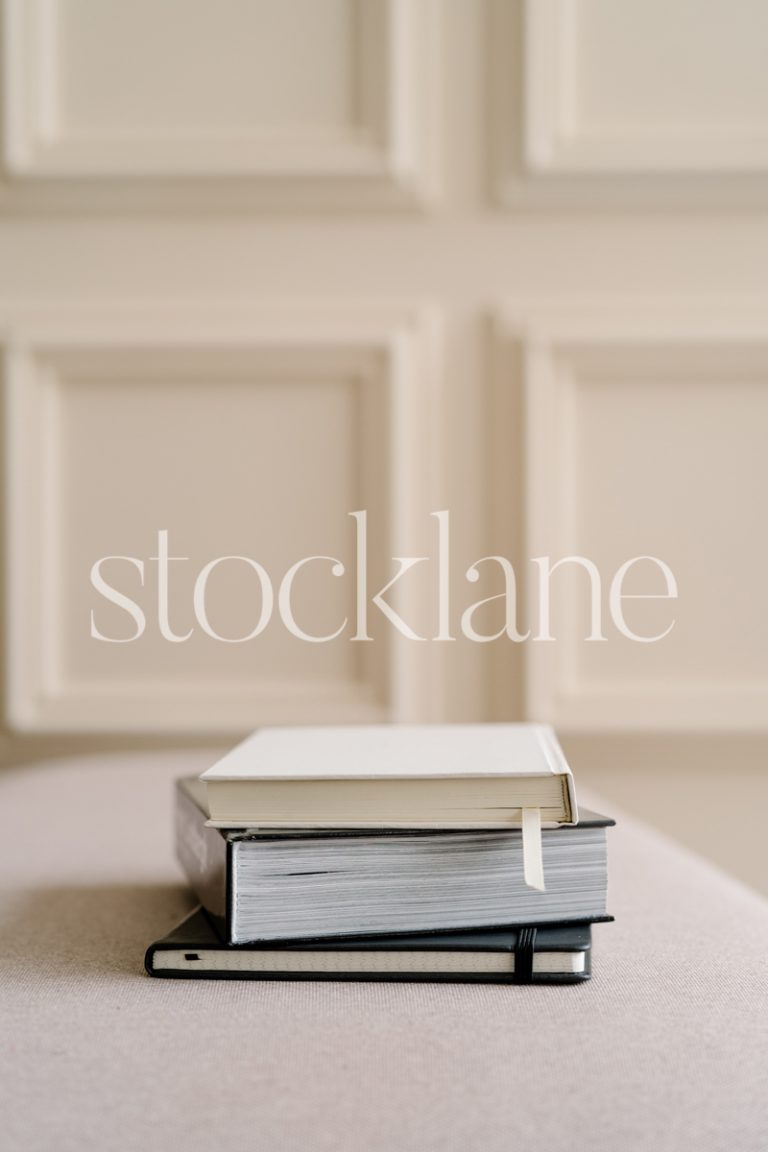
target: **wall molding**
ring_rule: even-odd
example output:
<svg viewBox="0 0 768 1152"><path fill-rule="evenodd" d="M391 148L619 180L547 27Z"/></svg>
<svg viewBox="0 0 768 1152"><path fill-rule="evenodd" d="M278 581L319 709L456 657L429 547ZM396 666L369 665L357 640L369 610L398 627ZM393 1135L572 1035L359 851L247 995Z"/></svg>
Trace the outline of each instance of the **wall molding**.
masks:
<svg viewBox="0 0 768 1152"><path fill-rule="evenodd" d="M259 678L228 685L196 682L186 685L147 679L83 684L62 672L60 602L56 592L63 559L57 493L62 477L60 403L68 381L60 367L75 358L80 369L94 359L101 374L112 365L117 373L125 350L149 354L161 381L165 354L222 355L233 349L248 360L258 378L260 356L277 352L289 368L292 354L300 355L305 380L308 351L321 385L348 362L361 362L354 380L375 399L390 430L386 475L369 481L386 485L383 494L388 513L391 556L420 531L415 519L430 502L434 475L428 444L436 397L437 319L427 305L361 306L354 304L308 308L139 305L120 307L21 308L0 311L0 336L5 362L7 483L7 717L14 730L39 733L63 731L237 733L262 723L337 722L422 719L440 711L440 676L425 666L431 645L382 641L370 645L362 671L352 679L318 684L317 679L277 683ZM405 616L425 611L418 593L403 591L399 607ZM110 388L109 372L95 378L95 387Z"/></svg>
<svg viewBox="0 0 768 1152"><path fill-rule="evenodd" d="M578 9L568 10L566 0L489 0L486 50L489 67L489 134L490 150L489 198L507 211L547 210L590 211L596 206L615 209L662 207L688 211L693 204L720 207L759 207L764 203L768 181L768 126L745 126L745 132L719 131L714 127L703 134L684 124L670 134L670 126L644 134L630 131L607 134L573 122L571 62L566 58Z"/></svg>
<svg viewBox="0 0 768 1152"><path fill-rule="evenodd" d="M704 131L700 125L681 122L648 123L641 130L629 124L614 128L580 124L574 101L578 5L571 0L526 0L525 16L526 26L525 156L527 165L532 172L560 174L600 173L605 175L635 173L662 175L683 174L768 173L768 125L745 124L737 131L734 125L710 123Z"/></svg>
<svg viewBox="0 0 768 1152"><path fill-rule="evenodd" d="M299 208L362 206L406 206L436 198L439 182L439 0L386 0L376 5L361 4L356 15L355 58L360 123L302 130L258 125L234 139L214 133L158 136L150 124L145 132L109 138L73 137L61 123L56 85L60 0L0 0L2 44L3 167L12 180L75 189L78 195L115 192L109 185L146 190L164 180L187 186L201 183L219 185L234 178L246 182L245 202L255 208Z"/></svg>
<svg viewBox="0 0 768 1152"><path fill-rule="evenodd" d="M578 551L573 534L579 516L578 463L575 429L581 384L577 364L586 357L626 364L631 378L634 356L652 354L663 367L663 379L676 376L675 357L693 351L702 357L701 381L728 387L729 371L768 383L768 335L766 303L750 299L697 304L688 300L655 298L629 300L621 306L610 300L574 305L507 301L496 313L496 361L506 375L496 374L496 389L522 388L524 408L525 475L524 482L525 558L548 555L556 559ZM552 643L526 642L523 647L526 717L548 721L567 731L766 731L768 727L768 677L737 682L708 678L684 678L655 685L626 679L595 683L580 677L574 657L574 638L565 636ZM537 606L532 581L524 580L526 618L533 621ZM504 349L516 349L520 378L511 378ZM564 616L574 596L572 587L563 594ZM693 390L699 377L681 376ZM621 389L621 378L609 386Z"/></svg>

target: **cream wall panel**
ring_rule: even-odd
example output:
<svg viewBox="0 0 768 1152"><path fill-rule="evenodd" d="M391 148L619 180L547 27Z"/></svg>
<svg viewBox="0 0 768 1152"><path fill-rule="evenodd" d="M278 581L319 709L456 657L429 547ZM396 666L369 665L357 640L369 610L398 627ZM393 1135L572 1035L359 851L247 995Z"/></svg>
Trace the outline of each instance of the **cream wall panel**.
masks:
<svg viewBox="0 0 768 1152"><path fill-rule="evenodd" d="M321 185L341 202L374 194L382 202L433 194L436 185L436 0L415 4L405 0L284 0L279 5L267 0L165 0L161 5L149 0L3 0L5 168L15 177L77 180L244 177L256 183L256 204L281 204L290 192L298 205L312 206Z"/></svg>
<svg viewBox="0 0 768 1152"><path fill-rule="evenodd" d="M704 5L696 0L621 0L528 0L526 7L525 157L530 170L557 174L580 173L765 173L768 168L768 73L765 68L765 44L768 37L768 8L758 0L712 0Z"/></svg>
<svg viewBox="0 0 768 1152"><path fill-rule="evenodd" d="M430 411L434 345L428 314L405 308L314 310L159 308L41 312L10 320L6 327L9 477L9 595L8 710L12 724L26 730L239 731L261 722L406 719L429 713L438 683L423 673L418 644L398 644L372 620L370 644L350 642L355 616L354 525L347 513L366 508L369 518L369 579L380 587L392 573L390 556L412 538L412 517L428 503L429 465L422 448ZM312 554L339 557L348 569L342 582L322 563L295 582L295 618L308 633L330 634L349 616L346 634L329 644L311 644L289 635L276 614L263 634L244 644L223 644L203 635L192 613L193 581L204 564L218 556L251 556L268 569L274 589L291 563ZM244 564L228 564L211 577L207 599L209 619L220 636L244 636L256 624L262 603L256 574ZM102 556L127 556L146 561L146 587L129 562L108 561L102 574L143 607L147 631L131 644L109 644L90 638L90 610L101 632L120 639L135 634L127 613L106 603L89 584L90 565ZM171 554L189 559L171 564L171 627L179 634L195 629L187 643L173 643L159 636L157 621L157 529L170 530ZM418 586L407 582L398 605L405 614L417 613Z"/></svg>
<svg viewBox="0 0 768 1152"><path fill-rule="evenodd" d="M586 556L601 573L604 642L589 641L589 579L582 569L567 565L552 576L552 643L533 639L525 643L527 714L572 730L643 729L765 729L768 724L768 626L762 609L768 548L762 526L762 495L768 488L768 462L762 447L768 434L768 337L764 314L748 305L700 309L682 302L637 301L621 310L607 302L582 309L507 310L501 338L520 347L526 409L527 621L536 636L539 597L532 557ZM634 633L657 636L674 620L672 631L661 643L636 643L619 634L609 615L608 585L622 563L638 555L658 557L668 564L677 579L679 600L625 601L625 620ZM628 593L666 592L664 577L652 563L637 566L623 588Z"/></svg>
<svg viewBox="0 0 768 1152"><path fill-rule="evenodd" d="M644 385L622 371L666 330L674 348L653 351L647 424L637 422L662 463L687 445L700 475L703 445L694 398L724 432L716 453L734 474L698 477L711 508L713 536L743 531L751 564L758 554L759 505L751 535L732 495L748 486L747 461L755 453L755 484L762 483L756 437L762 418L762 389L744 382L745 345L762 341L767 310L741 306L740 296L768 299L768 221L762 151L757 148L745 170L596 167L593 172L531 167L526 158L525 0L412 0L395 47L368 22L329 4L321 30L272 41L285 72L264 66L275 92L274 116L239 64L220 90L219 51L243 59L231 24L209 37L194 4L161 36L162 11L180 11L180 0L153 4L155 75L145 92L164 97L166 121L148 122L140 91L121 106L96 67L117 65L116 52L94 52L77 12L75 40L48 39L55 62L78 61L80 89L68 92L55 163L28 112L28 65L48 50L39 33L13 52L13 36L33 22L39 0L6 5L4 125L0 170L0 321L14 399L33 405L51 360L55 370L43 408L49 431L17 445L8 488L10 668L7 677L13 729L5 715L0 736L0 768L50 755L230 739L226 722L317 717L323 686L302 655L269 649L296 673L295 692L267 694L259 662L230 676L234 712L198 693L182 713L181 679L171 682L169 707L140 683L136 668L94 692L84 652L67 640L50 693L34 623L45 610L66 639L73 631L55 595L41 595L37 562L43 550L36 461L60 456L47 473L70 478L60 496L68 535L54 554L73 585L73 557L82 554L81 581L104 524L74 514L113 418L136 430L140 391L154 423L168 421L174 471L162 476L157 437L135 455L139 487L184 476L181 434L197 450L205 421L240 435L227 414L214 421L217 368L243 348L248 423L263 410L285 429L293 397L304 397L335 464L320 479L315 507L324 545L336 541L321 501L351 498L367 485L381 506L412 500L375 542L382 553L427 554L435 539L415 539L430 510L450 508L456 613L483 588L465 582L466 567L482 554L503 553L524 573L533 544L522 538L526 471L523 401L524 350L576 333L595 344L608 372L605 344L621 339L606 388L584 354L571 354L580 503L592 502L600 478L584 457L593 451L614 480L611 437L622 442ZM602 671L576 656L576 698L554 699L560 666L536 690L548 714L562 721L579 705L582 731L565 742L579 779L671 831L755 880L742 827L728 835L719 816L724 781L766 795L766 735L712 734L713 653L739 679L724 722L755 728L760 674L745 645L746 598L753 600L752 621L764 618L750 567L739 598L718 557L711 579L721 622L734 606L742 631L728 650L722 627L699 663L666 646L686 717L697 704L696 731L635 734L666 706L622 650L614 651L617 695L601 711L590 693ZM327 719L388 715L459 720L523 717L527 659L540 660L539 646L457 643L374 649L360 668L335 655ZM694 126L711 95L732 125L763 124L761 83L743 53L763 44L764 8L745 0L718 17L723 51L702 93L697 60L712 59L707 17L725 6L702 4L684 52L688 6L650 4L648 11L670 34L658 49L673 52L663 92L672 123ZM246 523L244 495L227 507L217 497L232 486L231 464L214 439L222 477L205 500L195 488L200 523L167 524L180 553L211 556L220 528L228 549L241 546L228 521L244 517L243 550L274 548L275 524ZM629 67L623 33L616 46L621 75L603 66L578 126L595 125L606 109L625 125L635 164L643 99L656 120L667 108ZM405 422L390 413L401 448L396 472L369 462L354 476L351 428L385 418L363 379L404 397ZM201 59L199 91L208 113L199 169L183 143L184 109L163 86L172 74L193 101L187 65ZM250 106L249 141L225 177L204 156L221 147L222 118ZM519 300L500 344L511 356L491 389L487 316L497 300ZM433 298L446 322L437 348L422 358L421 317L381 302ZM184 392L194 342L210 345L185 424L175 419L174 389ZM604 8L575 5L591 61L606 55ZM682 557L678 625L700 601L709 576ZM698 378L711 350L717 379L686 391L679 342L685 334ZM265 342L274 333L293 382L274 396ZM366 174L342 167L366 124L376 153ZM104 350L103 383L93 386L60 355L68 341L93 369ZM120 35L139 30L147 9L95 0L114 12ZM350 117L344 86L359 60L371 78ZM421 201L438 191L436 211L381 215L379 206ZM615 497L639 518L637 482L621 473ZM303 534L304 511L287 507L288 492L276 499L289 531ZM643 6L616 1L605 20L642 20ZM321 174L313 166L311 124L330 148ZM158 160L151 134L171 122L173 147ZM425 434L414 409L433 391L435 414ZM592 510L583 527L585 548L604 545ZM308 338L324 347L315 372L301 361ZM748 318L721 329L721 350L705 335L725 315ZM104 491L114 492L129 463L117 455ZM92 141L107 128L111 138L98 173ZM667 330L651 302L674 293ZM92 134L87 163L71 150L85 129ZM231 371L217 382L224 400L240 393ZM692 825L688 797L693 773L702 799ZM600 314L574 322L573 311L599 298ZM406 670L399 700L391 691L398 659ZM158 376L138 370L143 356L158 357ZM255 0L239 9L241 25L262 7ZM144 523L151 534L161 509L148 505ZM150 548L121 536L109 549ZM272 128L282 139L277 160L267 147ZM663 416L669 426L669 448L657 443ZM491 442L504 467L490 474ZM323 0L300 5L311 21ZM211 721L223 735L208 737L199 728ZM632 677L646 695L631 703ZM396 12L373 0L365 12ZM224 654L210 645L218 676ZM274 0L275 19L293 6ZM161 301L142 310L125 301ZM733 415L722 400L732 388Z"/></svg>

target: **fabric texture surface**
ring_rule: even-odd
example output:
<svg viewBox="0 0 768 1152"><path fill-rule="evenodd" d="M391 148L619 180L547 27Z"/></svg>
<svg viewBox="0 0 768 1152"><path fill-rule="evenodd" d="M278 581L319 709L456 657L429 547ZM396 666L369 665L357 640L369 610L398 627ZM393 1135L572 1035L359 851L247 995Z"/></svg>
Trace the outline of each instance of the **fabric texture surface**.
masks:
<svg viewBox="0 0 768 1152"><path fill-rule="evenodd" d="M594 928L594 977L585 985L554 987L333 983L153 981L143 973L143 952L195 903L172 857L172 780L212 764L214 755L198 752L66 759L0 773L0 1022L0 1146L4 1152L208 1149L231 1147L304 1152L458 1152L540 1148L550 1152L688 1152L764 1152L768 1145L768 902L670 842L615 812L620 824L609 831L609 907L618 921ZM599 799L580 795L580 802L605 810Z"/></svg>

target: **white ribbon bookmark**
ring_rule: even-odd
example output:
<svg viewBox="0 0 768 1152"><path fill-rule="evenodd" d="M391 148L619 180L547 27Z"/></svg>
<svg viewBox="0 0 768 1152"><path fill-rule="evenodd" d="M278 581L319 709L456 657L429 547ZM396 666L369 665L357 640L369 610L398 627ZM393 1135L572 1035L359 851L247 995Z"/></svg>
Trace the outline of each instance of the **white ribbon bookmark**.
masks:
<svg viewBox="0 0 768 1152"><path fill-rule="evenodd" d="M522 839L525 883L530 887L541 891L545 890L543 870L541 833L541 816L539 808L522 808Z"/></svg>

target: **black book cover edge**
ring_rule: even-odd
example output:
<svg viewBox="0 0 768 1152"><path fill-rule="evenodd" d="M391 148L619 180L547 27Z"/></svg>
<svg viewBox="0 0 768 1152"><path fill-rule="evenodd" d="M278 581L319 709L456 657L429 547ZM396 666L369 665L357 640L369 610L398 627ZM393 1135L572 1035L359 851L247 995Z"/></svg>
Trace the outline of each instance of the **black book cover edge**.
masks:
<svg viewBox="0 0 768 1152"><path fill-rule="evenodd" d="M464 952L497 951L517 953L523 932L528 940L533 926L385 936L339 937L315 942L301 941L230 944L221 940L211 919L200 905L164 937L156 941L147 949L144 962L147 973L154 978L187 979L237 979L307 981L501 983L581 983L591 978L591 929L589 924L552 924L535 928L535 939L530 952L584 952L585 969L578 973L531 973L529 964L527 973L521 980L520 973L432 973L427 971L372 973L348 972L230 972L213 969L184 971L154 970L153 961L155 952L173 950L203 951L212 949L241 952L282 951L291 952L436 950Z"/></svg>

